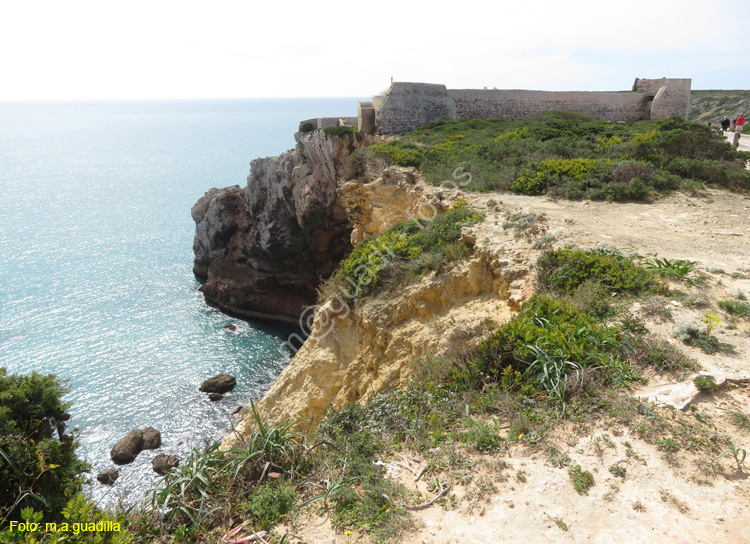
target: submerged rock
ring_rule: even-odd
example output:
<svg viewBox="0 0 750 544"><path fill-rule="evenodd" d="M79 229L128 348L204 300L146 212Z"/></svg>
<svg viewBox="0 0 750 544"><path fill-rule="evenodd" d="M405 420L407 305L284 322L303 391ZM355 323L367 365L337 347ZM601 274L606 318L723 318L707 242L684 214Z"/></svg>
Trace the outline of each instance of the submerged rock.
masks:
<svg viewBox="0 0 750 544"><path fill-rule="evenodd" d="M162 475L166 474L170 469L179 466L179 459L177 456L160 453L152 459L152 466L155 472Z"/></svg>
<svg viewBox="0 0 750 544"><path fill-rule="evenodd" d="M210 401L215 402L222 400L223 400L224 396L223 394L213 392L215 393L209 393L208 397Z"/></svg>
<svg viewBox="0 0 750 544"><path fill-rule="evenodd" d="M119 476L119 470L112 468L101 471L97 476L97 480L102 484L112 486Z"/></svg>
<svg viewBox="0 0 750 544"><path fill-rule="evenodd" d="M232 390L236 384L236 380L233 376L222 373L204 381L200 386L199 391L209 393L214 393L223 394Z"/></svg>

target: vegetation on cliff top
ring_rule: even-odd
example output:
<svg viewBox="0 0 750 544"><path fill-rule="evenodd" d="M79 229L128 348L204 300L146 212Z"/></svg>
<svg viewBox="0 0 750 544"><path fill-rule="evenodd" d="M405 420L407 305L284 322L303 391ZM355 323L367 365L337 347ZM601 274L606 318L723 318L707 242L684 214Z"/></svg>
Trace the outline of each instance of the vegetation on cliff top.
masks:
<svg viewBox="0 0 750 544"><path fill-rule="evenodd" d="M530 195L543 194L573 199L612 200L644 200L654 195L681 188L692 190L705 183L737 190L750 190L750 173L744 167L749 155L731 147L716 128L674 117L656 122L614 123L568 112L550 112L522 119L506 120L497 119L438 121L371 146L359 153L369 153L391 163L417 167L431 183L438 184L452 179L456 168L471 174L471 181L463 189L487 191L506 190Z"/></svg>
<svg viewBox="0 0 750 544"><path fill-rule="evenodd" d="M437 269L442 264L453 260L466 254L467 248L459 242L461 229L482 220L484 215L468 206L465 201L459 201L453 207L430 220L415 219L409 222L395 224L383 234L371 237L359 243L348 257L342 261L337 272L321 289L321 298L325 299L333 295L346 297L355 303L371 294Z"/></svg>

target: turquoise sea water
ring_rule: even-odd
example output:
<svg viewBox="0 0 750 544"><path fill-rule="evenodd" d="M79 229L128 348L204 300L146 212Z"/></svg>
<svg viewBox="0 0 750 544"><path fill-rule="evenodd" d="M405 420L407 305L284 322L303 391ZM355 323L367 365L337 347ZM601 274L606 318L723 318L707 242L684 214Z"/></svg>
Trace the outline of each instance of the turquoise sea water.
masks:
<svg viewBox="0 0 750 544"><path fill-rule="evenodd" d="M221 437L228 429L230 412L260 395L291 358L282 345L289 331L230 318L205 305L191 270L194 224L190 216L190 206L212 186L244 185L252 158L277 154L294 146L293 135L300 119L318 116L355 114L356 98L31 105L0 104L0 365L12 373L54 373L70 382L71 424L80 429L81 453L93 466L92 474L110 466L109 449L131 429L152 426L162 431L162 451L183 456L193 447L200 447ZM112 489L93 483L86 491L106 506L120 500L132 490L141 490L156 478L149 464L156 452L143 452L134 463L120 468L120 478ZM237 376L238 386L223 402L212 403L197 389L202 380L221 371ZM233 322L239 329L231 333L222 327Z"/></svg>

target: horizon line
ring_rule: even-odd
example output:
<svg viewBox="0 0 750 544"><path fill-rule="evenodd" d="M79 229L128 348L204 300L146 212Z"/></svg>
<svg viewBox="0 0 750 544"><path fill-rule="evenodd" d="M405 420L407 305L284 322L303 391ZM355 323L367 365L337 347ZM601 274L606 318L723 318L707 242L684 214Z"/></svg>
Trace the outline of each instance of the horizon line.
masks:
<svg viewBox="0 0 750 544"><path fill-rule="evenodd" d="M345 95L337 95L319 96L265 96L239 97L235 96L225 97L220 96L212 97L163 97L129 98L124 97L114 98L95 98L91 97L79 98L50 98L28 99L22 98L0 99L0 105L38 105L120 103L169 102L214 101L268 100L340 99L351 99L358 100L371 98L367 96ZM750 89L720 89L714 88L706 89L692 88L691 91L735 92L748 92ZM497 89L501 90L534 90L532 89ZM625 92L623 91L589 91L593 92ZM555 92L567 92L565 91L551 91Z"/></svg>
<svg viewBox="0 0 750 544"><path fill-rule="evenodd" d="M354 96L263 96L261 97L189 97L167 98L160 97L148 98L81 98L59 99L50 98L30 99L0 99L0 105L43 105L66 104L134 103L153 102L184 102L207 101L230 101L253 100L283 100L338 99L350 99L359 100L367 97Z"/></svg>

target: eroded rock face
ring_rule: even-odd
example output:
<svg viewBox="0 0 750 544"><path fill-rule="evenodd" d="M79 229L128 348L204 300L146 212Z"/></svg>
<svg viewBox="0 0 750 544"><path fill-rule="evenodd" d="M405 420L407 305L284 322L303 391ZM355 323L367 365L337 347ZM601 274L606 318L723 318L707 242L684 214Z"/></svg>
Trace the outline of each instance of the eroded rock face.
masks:
<svg viewBox="0 0 750 544"><path fill-rule="evenodd" d="M317 309L309 337L266 394L256 405L261 413L272 421L320 416L329 405L338 408L350 402L362 402L385 389L405 386L414 374L414 362L427 355L445 356L473 341L507 321L532 294L533 289L529 274L530 244L486 220L462 231L461 242L467 247L468 255L413 283L388 292L387 296L375 297L355 306L347 305L343 297L333 298ZM419 179L411 179L409 172L394 173L377 184L362 183L357 186L342 187L350 214L356 207L355 231L367 236L381 232L401 220L404 207L418 207L426 202L446 208L463 196L455 191L443 191L422 184ZM366 210L371 203L392 200L390 210L377 210L377 214ZM246 434L254 422L246 415L236 428L240 434ZM233 447L235 438L227 437L225 447Z"/></svg>
<svg viewBox="0 0 750 544"><path fill-rule="evenodd" d="M396 223L417 219L430 220L447 208L442 191L428 186L415 169L393 166L383 170L380 176L372 181L356 180L339 184L338 192L353 227L351 240L354 245L368 237L380 234Z"/></svg>
<svg viewBox="0 0 750 544"><path fill-rule="evenodd" d="M196 224L194 274L207 280L201 289L207 301L224 310L247 317L296 326L304 307L314 303L321 278L327 277L351 250L351 225L336 192L337 180L341 177L349 154L360 144L345 137L326 136L322 131L300 136L296 148L277 157L258 159L251 162L251 170L245 189L236 186L208 191L192 208L191 213Z"/></svg>
<svg viewBox="0 0 750 544"><path fill-rule="evenodd" d="M474 330L491 330L508 320L531 291L520 284L514 289L502 274L513 267L513 255L508 255L509 265L505 267L493 266L498 257L484 248L475 248L472 256L451 265L444 273L430 276L387 297L376 298L345 313L332 310L340 304L333 300L319 308L311 335L256 407L275 421L290 418L317 417L330 405L337 409L348 403L362 401L385 389L404 387L412 375L414 362L426 354L441 356L475 335Z"/></svg>

